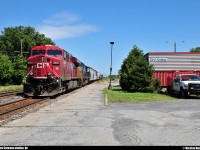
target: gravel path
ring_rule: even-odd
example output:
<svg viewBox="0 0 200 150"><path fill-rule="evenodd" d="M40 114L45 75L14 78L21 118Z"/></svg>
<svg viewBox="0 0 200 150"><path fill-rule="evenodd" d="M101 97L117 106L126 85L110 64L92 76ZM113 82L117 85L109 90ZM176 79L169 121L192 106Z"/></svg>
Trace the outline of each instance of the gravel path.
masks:
<svg viewBox="0 0 200 150"><path fill-rule="evenodd" d="M23 96L10 96L12 97L0 98L0 105L14 101L20 100L25 98L21 97Z"/></svg>

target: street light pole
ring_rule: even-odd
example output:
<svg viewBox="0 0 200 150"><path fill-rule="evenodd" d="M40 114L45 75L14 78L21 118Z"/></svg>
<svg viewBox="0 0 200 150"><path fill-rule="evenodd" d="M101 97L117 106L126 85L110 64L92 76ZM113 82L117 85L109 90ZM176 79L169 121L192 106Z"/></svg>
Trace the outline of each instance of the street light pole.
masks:
<svg viewBox="0 0 200 150"><path fill-rule="evenodd" d="M111 59L110 72L110 82L108 88L108 89L112 89L111 81L112 69L112 48L114 44L114 42L110 42L111 46Z"/></svg>

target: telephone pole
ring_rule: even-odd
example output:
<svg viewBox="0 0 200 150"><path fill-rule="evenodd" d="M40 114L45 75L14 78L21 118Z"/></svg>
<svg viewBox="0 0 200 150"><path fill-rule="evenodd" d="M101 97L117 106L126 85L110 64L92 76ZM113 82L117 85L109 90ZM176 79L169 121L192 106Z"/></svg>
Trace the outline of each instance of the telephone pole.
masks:
<svg viewBox="0 0 200 150"><path fill-rule="evenodd" d="M177 50L177 45L175 41L174 43L174 50L175 54ZM186 41L181 41L184 43ZM167 44L169 41L166 41Z"/></svg>
<svg viewBox="0 0 200 150"><path fill-rule="evenodd" d="M176 52L176 42L174 42L174 52Z"/></svg>
<svg viewBox="0 0 200 150"><path fill-rule="evenodd" d="M21 40L21 57L22 55L22 38Z"/></svg>
<svg viewBox="0 0 200 150"><path fill-rule="evenodd" d="M13 52L20 53L20 56L23 56L23 53L30 53L28 52L23 52L23 39L21 39L20 42L20 51L15 51Z"/></svg>

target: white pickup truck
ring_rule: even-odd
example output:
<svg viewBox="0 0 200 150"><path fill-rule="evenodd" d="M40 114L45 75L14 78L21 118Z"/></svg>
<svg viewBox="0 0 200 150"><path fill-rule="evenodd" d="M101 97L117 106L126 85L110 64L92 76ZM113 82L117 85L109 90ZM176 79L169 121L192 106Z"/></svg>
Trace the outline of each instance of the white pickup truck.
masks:
<svg viewBox="0 0 200 150"><path fill-rule="evenodd" d="M200 94L200 77L194 74L181 74L177 75L173 80L172 83L171 92L178 93L183 98L187 98L188 95L195 94Z"/></svg>

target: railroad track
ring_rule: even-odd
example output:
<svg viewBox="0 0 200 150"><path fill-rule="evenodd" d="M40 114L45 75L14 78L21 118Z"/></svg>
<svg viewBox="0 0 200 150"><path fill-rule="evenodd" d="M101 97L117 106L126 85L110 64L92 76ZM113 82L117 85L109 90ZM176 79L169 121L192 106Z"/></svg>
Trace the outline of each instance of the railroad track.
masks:
<svg viewBox="0 0 200 150"><path fill-rule="evenodd" d="M10 91L6 92L0 92L0 98L5 97L9 97L14 95L15 97L15 95L23 93L23 91Z"/></svg>
<svg viewBox="0 0 200 150"><path fill-rule="evenodd" d="M50 97L45 97L47 98L35 99L30 98L14 101L8 103L2 104L0 104L0 126L8 121L14 117L16 116L14 115L18 115L22 112L25 112L25 114L29 112L29 108L31 111L35 109L35 108L37 109L44 106L41 104L45 104L52 103L52 101ZM60 95L56 95L60 98L63 98L79 91L80 89L81 91L84 87L76 89L74 89L69 91L64 94ZM25 111L28 110L27 112ZM1 92L0 94L1 96ZM35 107L36 106L38 107ZM18 119L18 116L17 117Z"/></svg>
<svg viewBox="0 0 200 150"><path fill-rule="evenodd" d="M37 105L39 105L48 101L49 101L49 98L38 99L34 99L26 98L28 99L24 99L16 101L15 101L8 103L0 105L0 120L4 120L12 116L20 113L21 112L30 108L32 108Z"/></svg>

